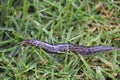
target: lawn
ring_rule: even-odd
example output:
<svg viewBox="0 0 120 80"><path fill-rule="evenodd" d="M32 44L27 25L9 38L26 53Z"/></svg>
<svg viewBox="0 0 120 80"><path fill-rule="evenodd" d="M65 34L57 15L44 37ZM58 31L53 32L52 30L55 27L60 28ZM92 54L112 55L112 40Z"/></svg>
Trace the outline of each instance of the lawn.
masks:
<svg viewBox="0 0 120 80"><path fill-rule="evenodd" d="M100 53L94 55L86 56L82 56L71 52L67 52L62 54L54 54L48 53L43 50L30 45L22 46L20 45L23 40L28 39L34 39L47 42L53 44L67 43L83 45L84 46L90 46L105 45L117 47L120 47L120 1L118 0L62 0L0 0L0 79L5 80L115 80L120 79L120 51L115 51Z"/></svg>

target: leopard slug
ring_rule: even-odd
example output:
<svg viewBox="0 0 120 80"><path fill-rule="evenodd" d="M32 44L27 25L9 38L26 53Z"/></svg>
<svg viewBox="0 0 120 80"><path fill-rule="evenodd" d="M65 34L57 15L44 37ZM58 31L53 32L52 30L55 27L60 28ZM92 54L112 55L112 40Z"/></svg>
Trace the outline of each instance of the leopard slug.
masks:
<svg viewBox="0 0 120 80"><path fill-rule="evenodd" d="M24 40L24 42L23 40L21 44L24 45L30 45L34 46L38 48L41 48L47 52L52 53L56 53L57 54L58 53L71 52L83 55L89 55L97 53L109 51L114 50L120 50L119 48L117 48L110 46L93 46L89 47L77 45L71 44L58 44L54 45L56 44L51 44L44 42L43 42L36 40Z"/></svg>

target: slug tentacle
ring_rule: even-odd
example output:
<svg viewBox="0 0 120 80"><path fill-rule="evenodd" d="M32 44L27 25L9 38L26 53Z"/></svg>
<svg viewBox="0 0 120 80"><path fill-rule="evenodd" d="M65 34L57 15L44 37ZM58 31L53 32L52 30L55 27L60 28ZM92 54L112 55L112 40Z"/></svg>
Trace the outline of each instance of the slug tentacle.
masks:
<svg viewBox="0 0 120 80"><path fill-rule="evenodd" d="M120 50L119 48L117 48L109 46L97 46L89 47L77 45L69 44L56 44L58 45L51 44L44 42L43 42L36 40L25 40L20 44L25 45L29 45L27 44L32 45L38 48L41 48L47 52L52 53L59 53L68 52L72 52L83 55L89 55L97 53L109 51L114 50Z"/></svg>

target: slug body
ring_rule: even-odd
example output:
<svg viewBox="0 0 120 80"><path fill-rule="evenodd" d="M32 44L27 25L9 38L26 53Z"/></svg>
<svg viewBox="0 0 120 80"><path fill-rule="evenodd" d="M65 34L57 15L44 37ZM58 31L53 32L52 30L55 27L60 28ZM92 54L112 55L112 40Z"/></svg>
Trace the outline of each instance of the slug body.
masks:
<svg viewBox="0 0 120 80"><path fill-rule="evenodd" d="M63 44L55 45L44 42L43 42L36 40L24 40L22 43L22 45L29 44L34 46L38 48L41 48L47 52L54 53L59 53L66 52L68 50L69 46L69 44Z"/></svg>
<svg viewBox="0 0 120 80"><path fill-rule="evenodd" d="M109 46L97 46L89 47L77 45L69 44L55 44L57 45L46 43L47 42L43 42L36 40L24 40L22 43L22 45L26 45L29 44L34 46L38 48L41 48L47 52L52 53L57 53L55 54L59 53L68 52L72 52L83 55L89 55L102 52L111 51L112 50L116 50L117 48Z"/></svg>

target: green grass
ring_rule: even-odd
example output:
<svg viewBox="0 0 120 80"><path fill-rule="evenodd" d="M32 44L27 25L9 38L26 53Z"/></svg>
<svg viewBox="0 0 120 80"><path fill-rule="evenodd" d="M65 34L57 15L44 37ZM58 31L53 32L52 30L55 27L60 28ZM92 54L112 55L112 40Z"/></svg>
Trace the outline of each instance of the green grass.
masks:
<svg viewBox="0 0 120 80"><path fill-rule="evenodd" d="M120 0L96 0L95 2L92 0L1 0L0 3L0 79L5 80L47 80L45 79L52 80L108 80L117 80L120 75L120 51L115 51L88 56L83 56L72 53L58 54L58 55L47 53L44 51L31 46L20 46L19 44L22 40L27 39L36 39L42 41L48 42L54 44L65 43L69 43L83 45L87 46L104 45L109 45L117 47L120 47ZM29 6L33 6L33 12L29 12Z"/></svg>

